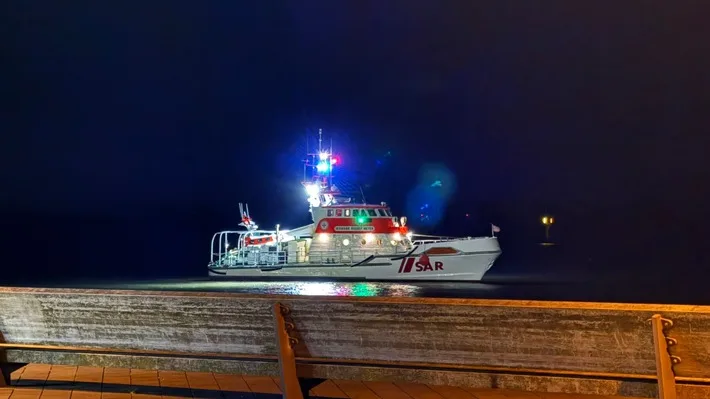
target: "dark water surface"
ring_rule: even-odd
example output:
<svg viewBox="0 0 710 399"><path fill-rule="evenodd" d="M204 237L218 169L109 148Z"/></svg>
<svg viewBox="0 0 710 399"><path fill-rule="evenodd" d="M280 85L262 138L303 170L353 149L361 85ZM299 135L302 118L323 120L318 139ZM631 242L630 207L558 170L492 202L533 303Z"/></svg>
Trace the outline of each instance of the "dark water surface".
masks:
<svg viewBox="0 0 710 399"><path fill-rule="evenodd" d="M645 236L638 231L606 233L593 230L565 232L554 246L538 245L535 230L507 229L500 236L503 253L481 283L424 282L393 282L271 281L211 281L206 278L209 255L209 241L215 227L166 218L154 221L133 219L109 221L103 219L84 221L73 218L29 218L10 215L7 220L16 222L0 242L0 285L17 286L157 290L215 291L261 294L444 297L689 304L710 304L710 256L700 244L709 234L657 234L652 231Z"/></svg>

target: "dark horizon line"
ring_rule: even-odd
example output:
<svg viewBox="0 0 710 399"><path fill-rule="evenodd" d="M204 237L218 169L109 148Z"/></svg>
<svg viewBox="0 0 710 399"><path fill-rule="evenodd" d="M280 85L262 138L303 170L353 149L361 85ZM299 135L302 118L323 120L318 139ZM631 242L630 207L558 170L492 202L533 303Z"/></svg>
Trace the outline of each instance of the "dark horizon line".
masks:
<svg viewBox="0 0 710 399"><path fill-rule="evenodd" d="M595 201L582 201L506 200L482 200L474 201L463 199L450 201L443 207L447 210L454 209L461 210L469 208L472 214L477 210L486 209L505 212L509 209L511 213L517 213L524 212L577 214L586 213L594 214L604 212L612 213L621 212L629 214L636 214L664 210L673 210L710 216L710 212L703 200L699 198L695 201L690 201L686 198L666 198L649 201L638 201L623 203L606 203ZM225 205L205 202L191 203L124 203L114 207L79 209L57 208L53 209L34 207L21 204L3 204L0 208L0 215L6 215L12 217L24 216L33 217L124 217L128 214L139 216L152 215L158 213L173 215L184 213L218 214L231 213L238 213L238 201L234 200L233 209L225 210ZM402 213L406 210L400 204L390 204L394 207L402 207L397 213ZM308 213L306 200L302 203L304 214ZM282 201L262 201L262 204L275 204Z"/></svg>

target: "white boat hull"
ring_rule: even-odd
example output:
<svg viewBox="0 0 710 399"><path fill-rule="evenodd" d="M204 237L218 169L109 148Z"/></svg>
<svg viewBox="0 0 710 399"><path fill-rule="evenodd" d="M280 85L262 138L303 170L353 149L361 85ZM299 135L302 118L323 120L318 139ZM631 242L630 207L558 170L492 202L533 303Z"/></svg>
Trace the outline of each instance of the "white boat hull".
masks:
<svg viewBox="0 0 710 399"><path fill-rule="evenodd" d="M411 253L400 256L385 255L373 256L355 265L337 264L293 264L262 266L243 266L224 268L209 268L209 276L216 277L262 279L309 279L313 278L358 280L425 281L480 281L501 253L496 238L457 242L455 246L465 250L460 253L449 255L424 255L424 252L434 247L442 246L442 243L432 244L424 243L414 248Z"/></svg>

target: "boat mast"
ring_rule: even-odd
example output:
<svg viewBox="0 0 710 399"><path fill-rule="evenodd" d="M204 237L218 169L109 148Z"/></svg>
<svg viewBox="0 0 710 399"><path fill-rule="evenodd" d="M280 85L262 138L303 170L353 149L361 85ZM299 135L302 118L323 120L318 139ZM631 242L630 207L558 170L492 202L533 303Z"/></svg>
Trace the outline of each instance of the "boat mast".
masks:
<svg viewBox="0 0 710 399"><path fill-rule="evenodd" d="M319 155L322 151L322 129L319 128Z"/></svg>
<svg viewBox="0 0 710 399"><path fill-rule="evenodd" d="M327 189L330 193L331 189L332 183L332 157L333 153L332 148L332 136L331 138L330 149L329 149L327 162L328 162L329 167L328 168L328 176Z"/></svg>
<svg viewBox="0 0 710 399"><path fill-rule="evenodd" d="M304 161L303 170L303 182L307 181L307 173L308 163L309 165L308 157L310 156L309 151L309 138L310 137L306 136L306 157Z"/></svg>

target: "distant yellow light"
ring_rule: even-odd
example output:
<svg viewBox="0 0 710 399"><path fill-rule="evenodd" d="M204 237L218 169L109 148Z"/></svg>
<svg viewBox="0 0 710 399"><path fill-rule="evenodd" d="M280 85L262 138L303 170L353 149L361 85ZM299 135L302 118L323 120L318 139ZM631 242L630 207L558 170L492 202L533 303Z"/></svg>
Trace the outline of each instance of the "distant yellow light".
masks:
<svg viewBox="0 0 710 399"><path fill-rule="evenodd" d="M544 224L548 224L548 217L546 216L544 217L542 217L542 223Z"/></svg>

